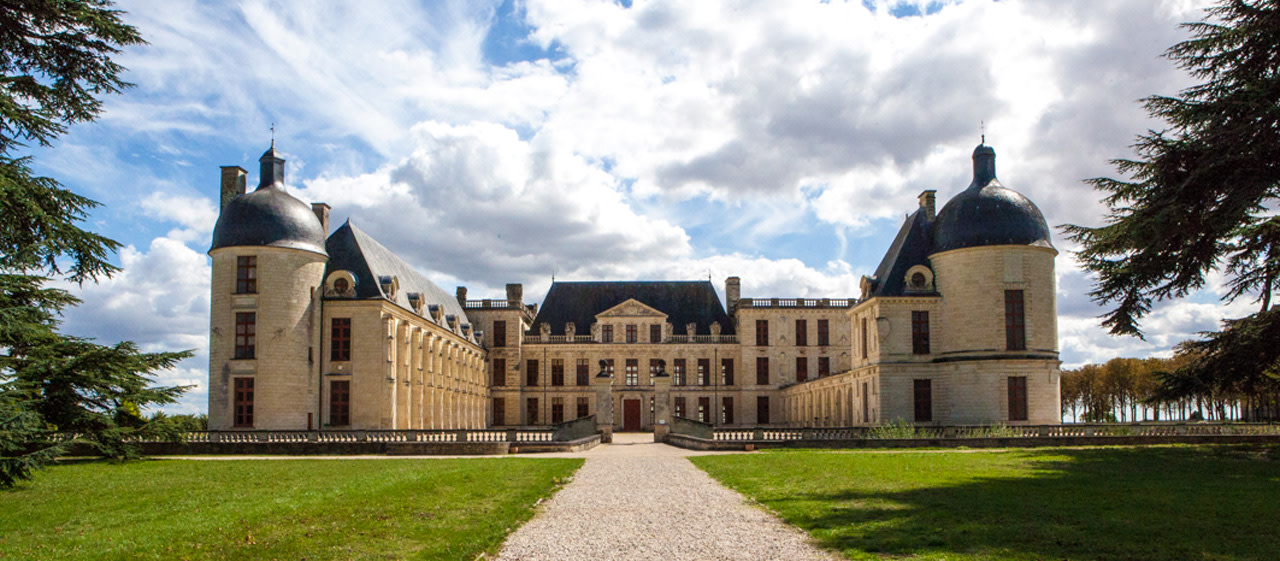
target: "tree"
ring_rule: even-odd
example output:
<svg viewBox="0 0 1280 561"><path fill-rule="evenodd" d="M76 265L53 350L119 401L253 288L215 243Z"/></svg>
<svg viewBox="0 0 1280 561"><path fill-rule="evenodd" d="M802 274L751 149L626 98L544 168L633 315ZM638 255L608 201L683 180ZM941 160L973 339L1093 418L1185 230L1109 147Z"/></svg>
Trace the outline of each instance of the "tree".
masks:
<svg viewBox="0 0 1280 561"><path fill-rule="evenodd" d="M1104 227L1064 226L1069 236L1083 246L1077 256L1099 278L1091 295L1095 301L1112 307L1102 322L1114 334L1141 335L1140 320L1156 301L1181 297L1204 286L1208 272L1219 269L1227 273L1230 300L1248 294L1260 301L1262 311L1269 310L1280 267L1280 218L1274 213L1280 190L1280 0L1227 0L1208 10L1205 21L1183 24L1193 37L1170 48L1165 55L1202 82L1173 97L1154 95L1143 100L1148 113L1167 122L1168 129L1141 134L1133 147L1139 157L1111 162L1130 179L1096 178L1089 182L1104 194L1109 209Z"/></svg>
<svg viewBox="0 0 1280 561"><path fill-rule="evenodd" d="M175 363L191 353L142 353L130 342L108 347L58 333L58 313L79 301L66 291L44 286L55 276L79 283L109 276L118 270L107 259L119 246L117 242L79 227L96 202L65 189L54 179L33 174L30 156L18 153L33 143L47 147L72 124L93 120L102 110L101 96L118 93L131 85L121 79L122 67L111 60L121 47L144 43L136 29L123 23L109 0L10 0L0 4L0 217L0 325L0 486L7 486L48 460L61 448L42 444L53 431L79 432L104 455L131 456L127 439L147 433L149 423L138 414L146 405L173 402L183 387L151 387L150 373Z"/></svg>

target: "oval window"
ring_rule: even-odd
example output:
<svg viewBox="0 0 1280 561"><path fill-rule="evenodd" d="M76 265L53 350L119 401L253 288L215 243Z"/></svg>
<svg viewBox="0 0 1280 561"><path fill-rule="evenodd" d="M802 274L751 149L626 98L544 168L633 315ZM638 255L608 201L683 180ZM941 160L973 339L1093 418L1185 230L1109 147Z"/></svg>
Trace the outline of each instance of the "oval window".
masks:
<svg viewBox="0 0 1280 561"><path fill-rule="evenodd" d="M926 279L922 272L917 272L912 275L911 280L911 285L916 288L921 288L925 287L926 283Z"/></svg>
<svg viewBox="0 0 1280 561"><path fill-rule="evenodd" d="M345 293L350 287L348 280L344 278L339 278L334 281L333 286L334 291L338 293Z"/></svg>

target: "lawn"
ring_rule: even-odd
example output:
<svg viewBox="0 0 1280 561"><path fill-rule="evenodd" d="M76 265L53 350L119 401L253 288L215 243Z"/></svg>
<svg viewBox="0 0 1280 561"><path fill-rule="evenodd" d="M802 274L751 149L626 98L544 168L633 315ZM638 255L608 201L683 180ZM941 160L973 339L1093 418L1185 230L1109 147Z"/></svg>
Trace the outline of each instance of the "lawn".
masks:
<svg viewBox="0 0 1280 561"><path fill-rule="evenodd" d="M797 451L692 458L694 463L722 482L778 513L783 519L809 532L821 545L853 559L992 560L1280 560L1280 452L1275 448L1207 447L1160 447L1150 448L1063 449L996 452L926 452L880 453Z"/></svg>
<svg viewBox="0 0 1280 561"><path fill-rule="evenodd" d="M503 459L376 460L298 460L90 462L55 466L37 473L35 480L8 491L0 491L0 559L446 559L471 560L482 552L494 553L508 534L530 517L536 501L548 496L582 464L582 460Z"/></svg>

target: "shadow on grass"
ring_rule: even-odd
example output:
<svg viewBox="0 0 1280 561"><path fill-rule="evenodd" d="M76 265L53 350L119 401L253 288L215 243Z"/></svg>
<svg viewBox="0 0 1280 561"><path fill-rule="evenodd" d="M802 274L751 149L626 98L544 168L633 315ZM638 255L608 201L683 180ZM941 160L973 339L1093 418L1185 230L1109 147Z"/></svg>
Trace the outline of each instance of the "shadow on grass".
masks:
<svg viewBox="0 0 1280 561"><path fill-rule="evenodd" d="M946 467L930 466L930 455L915 455L917 464L898 466L906 483L898 486L855 483L825 490L796 488L761 501L815 536L824 547L839 550L854 558L919 556L926 558L1120 560L1143 559L1280 559L1280 462L1274 461L1275 449L1173 448L1126 448L1122 449L1055 450L1050 453L1012 452L1013 469L991 469L974 453L973 473L966 473L965 459Z"/></svg>

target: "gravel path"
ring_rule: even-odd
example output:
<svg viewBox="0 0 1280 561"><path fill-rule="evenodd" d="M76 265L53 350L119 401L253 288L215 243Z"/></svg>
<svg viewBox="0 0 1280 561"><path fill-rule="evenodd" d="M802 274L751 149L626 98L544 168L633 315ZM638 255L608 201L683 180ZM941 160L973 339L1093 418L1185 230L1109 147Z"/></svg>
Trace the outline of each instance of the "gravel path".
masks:
<svg viewBox="0 0 1280 561"><path fill-rule="evenodd" d="M591 454L571 482L544 505L538 514L509 537L498 559L504 560L580 560L671 559L687 560L836 559L811 545L807 534L786 525L763 510L746 504L742 496L718 484L686 459L661 450L665 445L645 446L655 454L645 454L637 447L618 454L616 446L599 446L599 454Z"/></svg>

